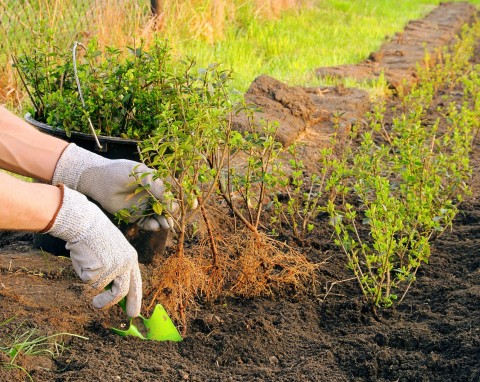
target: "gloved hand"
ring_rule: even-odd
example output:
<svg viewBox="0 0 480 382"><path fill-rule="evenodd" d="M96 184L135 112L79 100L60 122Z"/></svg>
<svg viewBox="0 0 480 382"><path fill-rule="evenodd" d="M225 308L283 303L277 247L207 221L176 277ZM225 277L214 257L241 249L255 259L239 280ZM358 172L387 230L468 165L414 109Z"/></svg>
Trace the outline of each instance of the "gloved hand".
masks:
<svg viewBox="0 0 480 382"><path fill-rule="evenodd" d="M43 232L66 241L66 249L69 250L74 270L83 281L89 283L96 289L103 289L113 281L112 288L94 297L93 304L95 308L108 308L127 296L126 308L127 314L131 317L137 317L140 313L142 294L142 282L138 262L136 250L131 246L123 235L108 218L101 209L80 193L60 185L63 190L63 198L61 206L51 223Z"/></svg>
<svg viewBox="0 0 480 382"><path fill-rule="evenodd" d="M173 220L170 215L175 213L178 208L177 202L165 200L165 189L163 181L153 177L152 170L143 164L128 160L111 160L79 147L71 142L67 147L58 160L52 180L52 184L63 184L72 189L76 190L98 202L105 210L113 214L122 209L136 207L137 211L132 216L130 223L136 222L142 229L152 231L173 228ZM142 215L148 207L149 193L145 190L135 194L138 185L135 181L136 175L143 186L150 186L149 191L160 201L168 205L167 216L155 214L146 217ZM144 177L139 176L145 173L150 173Z"/></svg>

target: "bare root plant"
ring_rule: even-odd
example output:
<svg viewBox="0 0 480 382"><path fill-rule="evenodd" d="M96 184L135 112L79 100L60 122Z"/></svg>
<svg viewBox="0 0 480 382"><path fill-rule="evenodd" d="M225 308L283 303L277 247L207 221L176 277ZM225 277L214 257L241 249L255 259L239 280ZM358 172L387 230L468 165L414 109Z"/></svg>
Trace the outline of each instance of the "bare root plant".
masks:
<svg viewBox="0 0 480 382"><path fill-rule="evenodd" d="M172 318L180 323L182 333L185 334L187 327L187 311L194 309L196 304L195 297L198 291L202 289L205 282L205 275L198 257L184 256L172 256L166 259L163 263L156 267L151 282L151 290L147 291L147 295L151 296L147 310L152 310L157 302L161 301L166 310L171 313Z"/></svg>
<svg viewBox="0 0 480 382"><path fill-rule="evenodd" d="M147 213L166 214L174 224L175 242L175 254L154 271L153 289L149 294L151 298L150 309L158 301L170 307L173 316L178 318L185 329L187 321L187 306L193 304L196 296L204 289L205 271L212 276L212 269L217 268L216 279L222 279L218 273L219 255L206 206L215 190L226 155L231 128L229 116L231 106L226 91L226 83L229 78L229 72L222 70L216 65L212 65L205 69L197 67L193 59L187 59L178 66L165 66L166 75L163 83L164 95L156 104L158 125L157 133L142 143L142 153L144 162L155 171L155 177L164 180L166 191L164 200L159 200L149 193L149 188L141 185L142 174L138 179L139 189L146 190L149 196L144 202L150 205ZM207 242L212 258L211 270L206 269L198 253L187 255L185 246L189 236L189 227L202 221L205 228ZM128 216L132 211L123 211L124 216ZM173 214L172 206L179 206Z"/></svg>
<svg viewBox="0 0 480 382"><path fill-rule="evenodd" d="M207 300L213 300L224 293L246 296L266 295L285 288L301 289L309 280L314 283L316 266L299 252L264 233L268 220L265 214L266 205L272 200L271 196L284 175L279 158L283 150L281 144L275 140L277 125L271 122L255 120L252 108L242 105L236 108L231 104L226 87L230 72L221 70L217 64L204 69L196 67L194 60L187 59L177 67L166 63L162 81L163 95L155 106L158 125L155 134L141 143L142 160L154 171L154 177L164 180L166 190L163 200L158 200L141 181L146 174L137 176L138 190L147 191L148 197L141 202L147 204L146 214L166 214L174 224L175 236L175 253L153 272L153 287L148 294L151 300L149 310L158 302L163 302L186 331L188 306L193 307L197 297L202 296ZM247 127L242 131L233 131L232 124L233 113L243 113L247 116ZM196 226L203 240L190 240L189 226ZM219 219L215 214L213 195L224 215ZM123 211L116 215L125 218L130 216L133 211ZM171 212L173 204L178 206L176 213Z"/></svg>
<svg viewBox="0 0 480 382"><path fill-rule="evenodd" d="M218 191L239 226L229 237L229 242L234 244L235 252L230 272L229 291L233 294L248 297L270 294L287 286L299 289L308 280L314 280L316 266L308 261L304 255L274 238L267 235L262 229L266 219L266 207L271 201L277 187L285 175L282 169L280 158L284 148L275 140L277 124L266 121L257 121L254 117L253 110L244 104L237 112L245 113L247 124L243 131L232 133L224 170L222 176L218 178Z"/></svg>
<svg viewBox="0 0 480 382"><path fill-rule="evenodd" d="M231 294L246 297L254 297L272 295L276 292L289 291L303 291L310 284L314 289L315 283L315 273L318 266L307 259L305 255L281 242L261 232L256 233L246 230L237 234L232 240L238 249L237 257L234 262L230 290Z"/></svg>
<svg viewBox="0 0 480 382"><path fill-rule="evenodd" d="M207 302L215 300L224 295L229 283L232 267L232 263L231 259L236 250L235 244L231 239L231 234L234 230L234 225L231 218L225 215L225 210L211 202L207 206L203 206L202 217L196 233L197 243L189 246L189 251L196 254L204 275L204 281L201 289L199 293Z"/></svg>

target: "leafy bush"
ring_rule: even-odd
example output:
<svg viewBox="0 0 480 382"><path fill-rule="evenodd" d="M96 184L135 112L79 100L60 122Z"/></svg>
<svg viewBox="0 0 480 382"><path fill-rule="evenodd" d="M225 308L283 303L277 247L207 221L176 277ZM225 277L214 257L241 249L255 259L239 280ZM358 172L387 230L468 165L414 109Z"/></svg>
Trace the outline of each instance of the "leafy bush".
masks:
<svg viewBox="0 0 480 382"><path fill-rule="evenodd" d="M15 59L15 64L31 99L34 109L32 113L37 120L57 128L64 129L69 135L73 130L90 134L89 119L91 120L97 134L140 140L158 133L159 125L159 116L168 105L178 105L178 97L183 96L172 85L171 79L178 64L173 61L168 43L158 37L149 48L139 47L129 47L124 50L113 48L107 48L103 51L98 50L96 42L92 41L86 46L77 43L71 51L64 52L47 43L44 48L37 48L30 54L25 54Z"/></svg>
<svg viewBox="0 0 480 382"><path fill-rule="evenodd" d="M459 102L442 96L443 109L438 109L440 116L436 121L426 120L427 109L432 108L434 96L444 88L462 84L465 96L475 94L480 80L469 62L476 39L471 37L479 34L477 25L463 31L462 37L437 65L420 71L421 82L403 97L403 113L392 121L391 126L387 131L383 115L385 108L383 104L378 105L370 117L370 128L362 134L360 147L335 170L337 179L347 185L339 194L342 202L331 199L327 207L336 238L335 242L343 251L347 259L347 266L354 273L365 299L374 307L389 307L402 300L415 280L419 267L430 260L430 242L451 225L458 209L458 205L469 191L467 184L471 175L470 156L480 117L476 96L470 105L467 98Z"/></svg>

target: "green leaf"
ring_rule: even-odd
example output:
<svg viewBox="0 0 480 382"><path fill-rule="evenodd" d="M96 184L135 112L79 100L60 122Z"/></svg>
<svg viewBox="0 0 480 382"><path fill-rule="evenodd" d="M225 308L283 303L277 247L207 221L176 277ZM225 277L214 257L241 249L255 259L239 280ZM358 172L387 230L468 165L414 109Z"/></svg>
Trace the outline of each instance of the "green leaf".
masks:
<svg viewBox="0 0 480 382"><path fill-rule="evenodd" d="M158 202L154 202L152 205L152 208L155 213L159 215L162 215L164 210L163 206Z"/></svg>

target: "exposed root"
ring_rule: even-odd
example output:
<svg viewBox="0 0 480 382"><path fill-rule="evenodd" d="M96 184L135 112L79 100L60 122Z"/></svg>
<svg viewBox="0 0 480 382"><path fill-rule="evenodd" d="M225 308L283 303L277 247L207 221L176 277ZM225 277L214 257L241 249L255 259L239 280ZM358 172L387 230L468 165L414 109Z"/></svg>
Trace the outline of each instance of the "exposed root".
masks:
<svg viewBox="0 0 480 382"><path fill-rule="evenodd" d="M156 303L162 303L173 319L179 323L185 334L189 313L195 310L199 300L213 301L225 296L234 296L248 298L260 296L272 296L279 293L301 292L315 287L317 270L320 265L309 261L306 256L297 250L262 233L254 233L248 230L239 231L232 222L233 218L223 214L220 218L214 214L209 229L204 231L200 226L197 232L202 234L196 244L186 246L185 250L190 255L174 255L155 267L150 284L152 288L147 293L150 302L147 310L152 310Z"/></svg>
<svg viewBox="0 0 480 382"><path fill-rule="evenodd" d="M152 280L152 289L147 293L151 298L147 310L151 311L157 303L161 303L169 314L173 320L177 321L180 325L183 333L185 333L187 328L187 306L190 311L195 305L195 298L199 290L203 290L203 285L205 281L205 276L201 267L197 259L184 256L172 256L165 260L163 264L155 269Z"/></svg>
<svg viewBox="0 0 480 382"><path fill-rule="evenodd" d="M205 276L205 282L201 293L204 297L206 301L213 301L222 296L224 292L225 286L228 281L228 277L227 264L225 261L221 261L220 264L214 266L210 264L205 266L204 270Z"/></svg>
<svg viewBox="0 0 480 382"><path fill-rule="evenodd" d="M313 287L315 283L315 275L318 265L311 262L301 253L285 244L275 240L262 233L255 234L248 232L236 236L238 250L237 257L232 267L232 280L230 290L231 294L247 297L253 297L272 294L276 292L291 290L299 291L305 289L310 282Z"/></svg>
<svg viewBox="0 0 480 382"><path fill-rule="evenodd" d="M195 273L196 279L202 282L191 283L191 287L196 287L195 297L201 298L206 301L213 301L222 296L224 293L225 286L228 281L228 268L229 264L227 256L219 256L217 262L213 264L209 243L203 242L199 244L188 248L188 252L193 258L189 260L196 266ZM154 277L152 284L155 289L158 282L158 277ZM158 267L163 268L164 264ZM149 308L153 307L152 303ZM155 273L159 273L159 271L155 271ZM157 295L161 296L161 292ZM164 277L162 272L162 277Z"/></svg>

